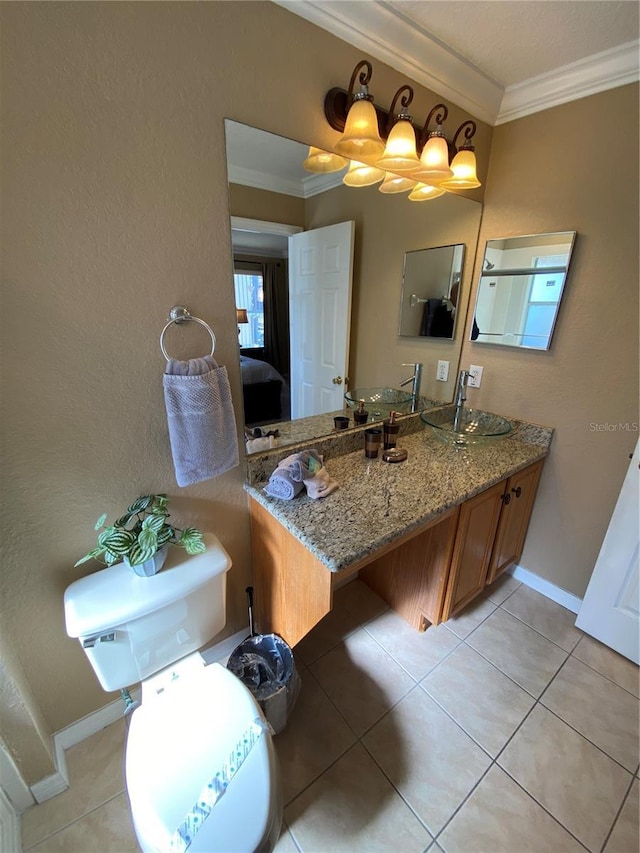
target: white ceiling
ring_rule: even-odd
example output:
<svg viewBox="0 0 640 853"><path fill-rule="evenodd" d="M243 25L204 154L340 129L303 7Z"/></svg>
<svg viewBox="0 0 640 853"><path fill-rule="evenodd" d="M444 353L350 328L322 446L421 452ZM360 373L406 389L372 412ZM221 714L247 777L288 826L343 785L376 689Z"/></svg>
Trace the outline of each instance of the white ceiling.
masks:
<svg viewBox="0 0 640 853"><path fill-rule="evenodd" d="M490 124L497 124L609 88L639 80L639 3L635 0L416 0L273 0L280 5L318 25L437 92ZM351 70L345 71L345 88Z"/></svg>

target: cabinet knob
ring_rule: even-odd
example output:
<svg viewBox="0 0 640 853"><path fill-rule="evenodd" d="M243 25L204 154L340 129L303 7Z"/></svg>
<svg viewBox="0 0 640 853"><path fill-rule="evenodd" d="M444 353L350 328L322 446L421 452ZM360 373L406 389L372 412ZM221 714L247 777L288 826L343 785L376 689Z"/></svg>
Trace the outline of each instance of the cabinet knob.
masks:
<svg viewBox="0 0 640 853"><path fill-rule="evenodd" d="M515 487L517 488L512 488L512 492L514 493L516 498L518 498L521 496L522 490L520 486Z"/></svg>
<svg viewBox="0 0 640 853"><path fill-rule="evenodd" d="M502 500L505 505L509 504L511 500L511 495L508 493L504 493L501 497Z"/></svg>

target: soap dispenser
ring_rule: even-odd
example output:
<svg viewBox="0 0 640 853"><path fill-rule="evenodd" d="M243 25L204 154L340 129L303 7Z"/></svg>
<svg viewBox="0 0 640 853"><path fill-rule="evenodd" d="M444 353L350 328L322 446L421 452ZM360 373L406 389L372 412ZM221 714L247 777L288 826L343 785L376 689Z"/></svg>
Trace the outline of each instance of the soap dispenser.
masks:
<svg viewBox="0 0 640 853"><path fill-rule="evenodd" d="M397 413L394 411L389 411L389 418L383 421L383 441L385 450L395 448L400 425L396 420Z"/></svg>
<svg viewBox="0 0 640 853"><path fill-rule="evenodd" d="M359 425L367 423L369 413L364 408L365 402L363 398L359 402L358 410L354 414L354 424Z"/></svg>

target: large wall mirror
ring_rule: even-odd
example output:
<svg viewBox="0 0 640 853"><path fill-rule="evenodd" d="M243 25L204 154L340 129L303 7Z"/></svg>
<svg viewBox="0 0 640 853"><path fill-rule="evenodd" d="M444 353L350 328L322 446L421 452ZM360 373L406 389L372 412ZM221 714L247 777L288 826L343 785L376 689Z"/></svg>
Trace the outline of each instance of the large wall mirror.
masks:
<svg viewBox="0 0 640 853"><path fill-rule="evenodd" d="M281 442L306 441L333 432L333 416L344 408L344 391L357 387L397 387L408 371L403 362L424 363L422 394L432 400L451 401L459 359L470 288L470 272L464 271L459 285L455 337L410 340L398 336L397 308L401 298L404 254L432 247L464 246L467 258L475 256L482 204L452 193L430 202L418 203L379 193L376 187L355 188L342 185L342 172L319 176L303 169L309 146L226 119L225 126L239 348L247 427L280 427ZM290 273L296 262L292 249L294 237L302 245L300 266L310 257L305 241L319 239L323 231L328 242L323 251L330 269L340 266L352 279L346 287L347 299L333 314L347 321L338 335L333 321L320 334L320 320L333 296L320 306L307 299L303 310L294 307ZM302 360L327 362L326 386L335 386L335 395L323 394L323 405L310 416L299 417L296 410L295 370ZM451 363L449 383L436 382L436 363L444 357ZM338 369L341 357L339 349L328 358L328 342L339 337L345 349L344 368ZM296 336L303 350L292 366L291 347ZM321 347L322 356L309 357L312 343ZM448 281L446 299L457 294ZM338 237L352 241L338 246Z"/></svg>
<svg viewBox="0 0 640 853"><path fill-rule="evenodd" d="M487 242L481 272L470 339L476 342L523 348L549 350L564 289L576 235L576 231L568 231L491 240Z"/></svg>

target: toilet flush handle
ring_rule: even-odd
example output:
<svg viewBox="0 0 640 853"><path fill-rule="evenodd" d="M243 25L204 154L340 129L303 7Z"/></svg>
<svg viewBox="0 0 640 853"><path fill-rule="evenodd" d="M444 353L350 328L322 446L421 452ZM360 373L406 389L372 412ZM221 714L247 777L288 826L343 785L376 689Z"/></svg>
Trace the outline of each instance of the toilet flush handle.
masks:
<svg viewBox="0 0 640 853"><path fill-rule="evenodd" d="M93 648L97 642L114 642L116 638L115 632L114 632L103 635L97 635L92 637L82 638L82 647L86 649L87 648Z"/></svg>

